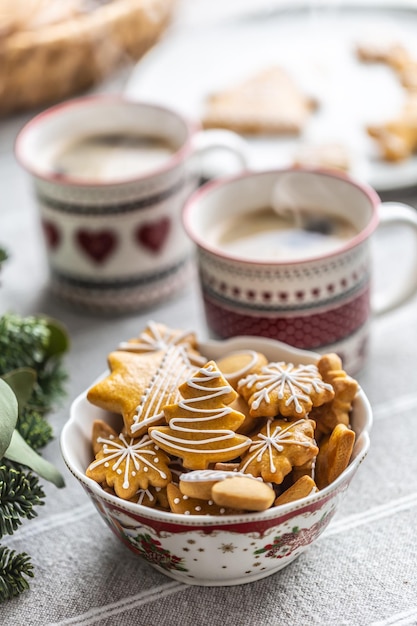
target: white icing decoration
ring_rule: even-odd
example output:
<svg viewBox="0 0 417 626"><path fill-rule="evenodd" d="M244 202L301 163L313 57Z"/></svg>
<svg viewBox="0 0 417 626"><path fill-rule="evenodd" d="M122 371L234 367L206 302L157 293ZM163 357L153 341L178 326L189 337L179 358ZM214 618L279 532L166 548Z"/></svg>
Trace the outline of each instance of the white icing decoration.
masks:
<svg viewBox="0 0 417 626"><path fill-rule="evenodd" d="M155 498L151 492L147 489L141 489L136 493L137 498L137 502L138 504L142 504L146 496L147 496L150 502L154 502Z"/></svg>
<svg viewBox="0 0 417 626"><path fill-rule="evenodd" d="M183 482L194 482L221 481L231 478L238 477L252 478L258 481L262 481L261 477L255 477L251 474L233 470L234 471L215 470L208 469L204 470L193 470L187 473L184 473L179 476L179 480Z"/></svg>
<svg viewBox="0 0 417 626"><path fill-rule="evenodd" d="M195 398L182 399L177 403L178 407L184 411L192 413L189 418L184 416L171 418L169 422L169 426L173 434L152 430L151 437L159 444L168 446L173 449L181 456L181 452L190 452L194 454L207 454L244 449L248 447L247 440L227 447L216 449L207 449L207 444L236 439L236 433L229 429L204 429L204 424L214 421L229 414L234 410L225 405L215 408L200 408L194 405L204 404L216 398L230 393L231 389L229 384L218 387L208 387L204 385L209 384L215 379L223 376L214 365L199 369L197 375L186 381L188 387L207 393ZM182 439L180 433L195 433L197 430L200 435L206 435L206 437L196 440ZM195 417L195 413L199 413L202 417Z"/></svg>
<svg viewBox="0 0 417 626"><path fill-rule="evenodd" d="M295 422L289 423L287 427L283 428L277 424L271 434L271 425L274 421L269 419L266 425L267 434L260 433L256 436L260 439L254 442L249 449L249 457L241 468L243 472L255 460L261 462L263 455L267 452L269 457L270 467L270 472L275 474L276 468L273 462L273 448L278 452L284 451L284 445L291 444L309 448L311 446L310 442L296 440L291 438L293 434L292 429L299 424L304 423L305 419L300 419Z"/></svg>
<svg viewBox="0 0 417 626"><path fill-rule="evenodd" d="M109 461L115 461L111 469L122 475L121 463L125 462L123 489L128 489L130 485L129 481L130 467L131 462L138 472L140 468L139 460L144 466L143 471L147 472L149 468L157 472L163 479L167 478L166 474L152 463L146 456L154 455L154 449L143 449L152 442L148 435L144 435L139 441L129 437L129 442L122 433L119 437L120 442L98 437L97 442L104 444L102 449L105 456L103 459L99 459L93 462L90 466L91 470L102 464L107 468Z"/></svg>
<svg viewBox="0 0 417 626"><path fill-rule="evenodd" d="M252 350L240 350L229 354L228 357L240 356L240 355L244 356L249 355L251 359L246 365L241 368L241 369L226 373L223 372L224 377L228 380L230 378L240 378L244 376L246 372L248 372L256 363L258 359L258 356L256 352Z"/></svg>
<svg viewBox="0 0 417 626"><path fill-rule="evenodd" d="M188 357L187 351L183 345L173 345L168 347L155 374L141 399L140 403L136 409L136 413L133 417L134 424L131 427L132 434L142 428L150 426L163 420L163 414L162 409L163 405L175 403L181 398L178 388L180 384L195 373L196 369L191 363Z"/></svg>
<svg viewBox="0 0 417 626"><path fill-rule="evenodd" d="M149 321L147 331L142 332L139 336L137 340L130 342L121 342L117 348L121 350L134 352L139 351L153 352L158 351L165 351L172 346L183 343L184 349L192 349L188 341L183 341L191 334L190 330L175 334L168 328L163 332L154 321ZM192 358L193 362L197 364L202 365L206 362L205 358L193 353Z"/></svg>
<svg viewBox="0 0 417 626"><path fill-rule="evenodd" d="M322 380L316 366L312 364L295 366L291 363L279 362L274 363L270 363L262 368L260 372L249 375L238 383L238 387L246 386L250 390L253 386L255 390L251 401L253 409L257 410L262 402L270 403L270 393L278 387L278 399L284 399L286 388L290 394L285 403L288 406L293 403L297 413L303 413L303 408L300 401L310 401L309 394L313 391L318 392L322 390L333 390L332 386Z"/></svg>

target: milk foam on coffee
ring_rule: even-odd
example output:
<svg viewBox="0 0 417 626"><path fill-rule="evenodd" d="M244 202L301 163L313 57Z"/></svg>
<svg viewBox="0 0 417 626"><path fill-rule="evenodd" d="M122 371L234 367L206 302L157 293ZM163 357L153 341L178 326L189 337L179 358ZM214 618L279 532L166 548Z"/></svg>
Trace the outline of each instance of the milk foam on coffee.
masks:
<svg viewBox="0 0 417 626"><path fill-rule="evenodd" d="M272 207L264 207L224 219L207 233L207 241L216 247L233 256L256 261L270 260L275 261L289 261L307 259L330 253L340 248L350 239L356 235L357 231L351 223L343 217L318 212L298 210L295 216L293 212L278 214Z"/></svg>
<svg viewBox="0 0 417 626"><path fill-rule="evenodd" d="M79 137L67 143L58 150L53 158L52 167L55 172L63 176L69 176L84 180L94 180L102 182L109 180L118 180L141 176L157 169L166 162L176 149L161 138L117 133L119 134L104 134Z"/></svg>

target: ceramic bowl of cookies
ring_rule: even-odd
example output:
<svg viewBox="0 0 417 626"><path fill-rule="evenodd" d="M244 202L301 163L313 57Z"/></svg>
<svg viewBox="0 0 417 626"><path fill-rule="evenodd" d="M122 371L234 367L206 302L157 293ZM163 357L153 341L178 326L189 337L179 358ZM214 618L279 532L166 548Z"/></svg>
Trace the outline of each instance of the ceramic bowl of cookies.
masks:
<svg viewBox="0 0 417 626"><path fill-rule="evenodd" d="M238 337L224 341L199 342L194 333L174 330L151 321L139 336L121 343L107 358L108 370L72 403L70 418L61 432L61 451L68 468L85 490L105 522L126 547L163 574L187 584L208 586L226 586L252 582L280 571L306 550L325 531L367 452L373 412L361 386L345 372L337 354L320 355L296 349L276 341L257 337Z"/></svg>

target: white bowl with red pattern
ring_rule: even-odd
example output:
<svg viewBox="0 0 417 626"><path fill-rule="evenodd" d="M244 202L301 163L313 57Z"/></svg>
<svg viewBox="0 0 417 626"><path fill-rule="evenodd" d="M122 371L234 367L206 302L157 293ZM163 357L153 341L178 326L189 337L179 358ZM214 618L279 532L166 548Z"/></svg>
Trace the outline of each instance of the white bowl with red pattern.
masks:
<svg viewBox="0 0 417 626"><path fill-rule="evenodd" d="M370 443L369 434L372 422L372 411L366 395L360 388L353 405L351 424L357 436L351 460L345 471L329 486L298 501L259 512L219 516L175 514L123 500L104 491L100 485L85 475L85 470L93 459L91 443L92 426L95 419L103 419L111 425L116 417L89 403L84 392L72 403L70 419L64 426L61 437L61 450L68 468L81 484L102 518L119 539L135 554L169 577L188 584L208 586L224 586L248 583L271 575L287 566L317 540L329 524L369 448ZM224 341L210 341L199 344L200 352L209 359L215 359L235 350L249 349L261 352L271 361L282 361L307 364L317 361L318 354L296 349L275 340L259 337L237 337Z"/></svg>

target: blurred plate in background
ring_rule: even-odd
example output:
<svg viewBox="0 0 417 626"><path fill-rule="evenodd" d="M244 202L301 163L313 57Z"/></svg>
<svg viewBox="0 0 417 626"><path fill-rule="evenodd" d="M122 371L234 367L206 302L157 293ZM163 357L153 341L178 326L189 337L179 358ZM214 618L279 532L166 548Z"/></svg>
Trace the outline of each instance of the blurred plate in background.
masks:
<svg viewBox="0 0 417 626"><path fill-rule="evenodd" d="M356 56L356 46L361 43L384 42L401 42L417 60L417 8L395 5L378 8L374 4L354 6L332 1L325 6L313 2L300 6L287 6L205 26L200 25L181 34L174 31L156 46L135 68L127 85L126 94L133 98L151 101L172 106L195 119L201 118L207 96L233 86L262 70L275 65L285 68L305 93L317 99L320 107L311 117L302 134L297 137L250 137L250 164L253 170L291 165L301 146L333 143L345 146L351 157L351 173L383 192L417 185L417 156L395 163L384 162L380 157L376 143L367 134L366 125L383 123L393 117L397 117L405 98L405 92L393 70L385 64L359 62Z"/></svg>

